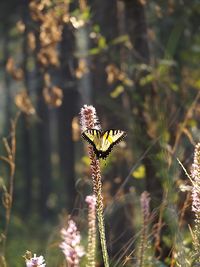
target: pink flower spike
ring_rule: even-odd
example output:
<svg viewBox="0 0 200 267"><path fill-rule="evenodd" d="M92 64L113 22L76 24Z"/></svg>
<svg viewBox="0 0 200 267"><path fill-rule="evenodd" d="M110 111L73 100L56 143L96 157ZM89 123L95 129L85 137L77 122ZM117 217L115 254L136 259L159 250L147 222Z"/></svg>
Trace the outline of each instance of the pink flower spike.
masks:
<svg viewBox="0 0 200 267"><path fill-rule="evenodd" d="M95 195L91 195L93 196L87 196L85 200L88 205L88 241L87 256L87 260L88 262L87 267L95 267L95 261L96 243L96 199Z"/></svg>
<svg viewBox="0 0 200 267"><path fill-rule="evenodd" d="M81 131L83 132L88 129L95 129L99 130L101 129L99 121L96 113L96 109L91 105L84 105L80 112L80 119Z"/></svg>
<svg viewBox="0 0 200 267"><path fill-rule="evenodd" d="M195 148L194 159L192 166L191 175L193 181L192 194L192 211L194 211L197 218L200 219L200 143L198 143Z"/></svg>
<svg viewBox="0 0 200 267"><path fill-rule="evenodd" d="M90 208L95 208L96 204L96 199L95 195L89 196L90 195L86 196L86 199L85 200L87 204L88 204Z"/></svg>
<svg viewBox="0 0 200 267"><path fill-rule="evenodd" d="M83 247L80 244L81 238L80 234L77 229L75 222L73 220L69 220L68 224L68 228L66 230L65 228L61 229L61 236L63 240L59 247L61 248L65 256L67 262L69 266L78 267L79 267L80 258L84 256L85 252Z"/></svg>

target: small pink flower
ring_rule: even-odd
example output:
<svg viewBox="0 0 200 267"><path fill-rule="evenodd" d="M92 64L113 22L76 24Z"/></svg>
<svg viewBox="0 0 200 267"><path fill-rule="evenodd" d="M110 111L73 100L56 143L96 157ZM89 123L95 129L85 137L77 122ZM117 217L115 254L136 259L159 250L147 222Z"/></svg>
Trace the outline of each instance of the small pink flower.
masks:
<svg viewBox="0 0 200 267"><path fill-rule="evenodd" d="M29 259L26 259L26 267L45 267L46 265L45 261L43 256L41 256L37 257L35 253L34 255L35 256Z"/></svg>
<svg viewBox="0 0 200 267"><path fill-rule="evenodd" d="M80 258L85 254L84 249L80 244L81 237L79 232L78 231L75 223L73 220L69 220L68 224L68 228L66 230L65 228L61 229L61 236L63 240L63 241L60 245L60 247L62 250L65 256L66 260L69 265L70 266L77 267L79 266Z"/></svg>

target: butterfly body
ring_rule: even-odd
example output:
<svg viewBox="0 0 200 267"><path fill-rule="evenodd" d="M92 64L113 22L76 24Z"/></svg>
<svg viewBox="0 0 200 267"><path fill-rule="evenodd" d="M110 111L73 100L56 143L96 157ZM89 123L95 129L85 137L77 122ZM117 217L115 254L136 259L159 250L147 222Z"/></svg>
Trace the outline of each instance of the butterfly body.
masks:
<svg viewBox="0 0 200 267"><path fill-rule="evenodd" d="M82 133L82 137L90 144L91 144L97 157L97 158L101 158L105 159L109 154L114 146L122 140L126 135L127 134L123 131L119 130L113 130L113 129L105 131L102 131L94 129L88 129Z"/></svg>

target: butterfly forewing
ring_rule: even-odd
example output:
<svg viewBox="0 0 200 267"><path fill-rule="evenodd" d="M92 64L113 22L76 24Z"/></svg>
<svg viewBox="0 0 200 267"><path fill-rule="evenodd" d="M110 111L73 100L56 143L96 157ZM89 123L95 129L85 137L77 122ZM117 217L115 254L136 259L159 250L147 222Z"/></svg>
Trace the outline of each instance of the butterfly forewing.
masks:
<svg viewBox="0 0 200 267"><path fill-rule="evenodd" d="M121 141L126 135L127 134L123 131L119 130L108 130L104 132L102 139L103 139L102 152L102 157L105 158L108 156L112 149L117 143L121 142Z"/></svg>
<svg viewBox="0 0 200 267"><path fill-rule="evenodd" d="M99 130L93 129L89 129L87 130L82 133L82 137L90 144L92 145L96 154L97 154L97 153L101 146L101 140L102 132Z"/></svg>

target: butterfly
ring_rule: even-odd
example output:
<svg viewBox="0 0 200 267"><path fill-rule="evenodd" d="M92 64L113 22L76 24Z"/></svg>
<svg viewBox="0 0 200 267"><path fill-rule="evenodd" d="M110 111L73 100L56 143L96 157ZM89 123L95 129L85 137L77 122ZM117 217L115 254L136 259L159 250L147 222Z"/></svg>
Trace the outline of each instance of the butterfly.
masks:
<svg viewBox="0 0 200 267"><path fill-rule="evenodd" d="M105 159L109 154L114 146L118 143L122 141L122 139L126 136L126 132L121 130L115 130L111 129L111 130L104 131L93 129L88 129L82 133L82 137L90 144L92 145L95 153L98 159L101 158Z"/></svg>

